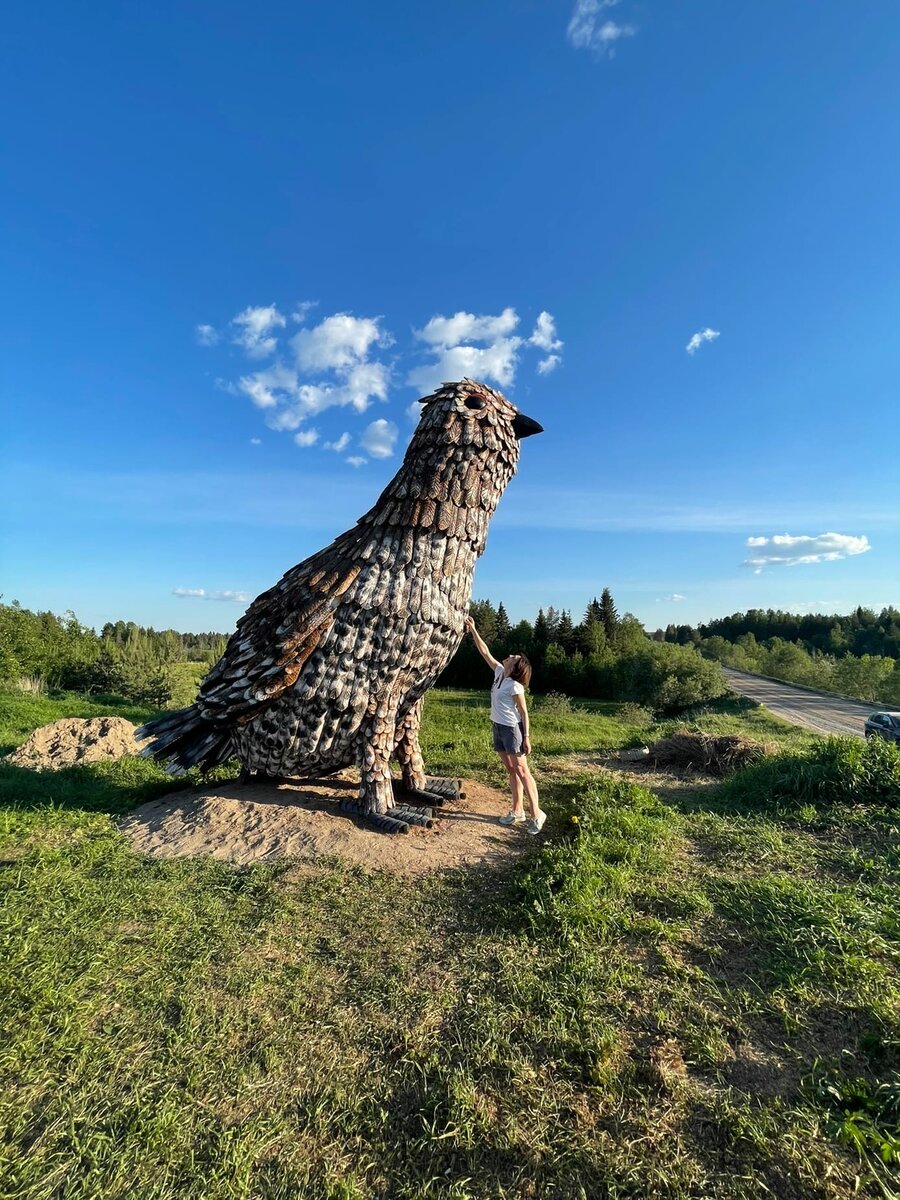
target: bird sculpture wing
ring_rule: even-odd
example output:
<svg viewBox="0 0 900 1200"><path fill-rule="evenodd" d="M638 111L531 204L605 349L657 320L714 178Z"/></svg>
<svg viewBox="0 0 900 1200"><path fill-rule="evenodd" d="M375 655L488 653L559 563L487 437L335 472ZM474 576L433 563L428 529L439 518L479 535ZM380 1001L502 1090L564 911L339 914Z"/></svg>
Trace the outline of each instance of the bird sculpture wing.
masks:
<svg viewBox="0 0 900 1200"><path fill-rule="evenodd" d="M339 541L293 568L276 585L256 598L239 622L222 657L203 682L196 703L202 715L216 724L239 725L249 722L296 682L304 665L331 626L342 595L352 584L361 570L359 560L353 561L350 545Z"/></svg>

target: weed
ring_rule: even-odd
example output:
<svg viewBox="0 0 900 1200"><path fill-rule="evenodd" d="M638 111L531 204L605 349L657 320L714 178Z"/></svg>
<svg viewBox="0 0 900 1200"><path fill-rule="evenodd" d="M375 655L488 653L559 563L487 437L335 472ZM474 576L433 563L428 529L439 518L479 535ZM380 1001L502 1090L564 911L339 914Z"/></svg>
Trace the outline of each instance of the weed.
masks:
<svg viewBox="0 0 900 1200"><path fill-rule="evenodd" d="M763 760L730 778L723 789L723 797L744 805L799 807L805 805L819 807L850 803L897 806L900 802L900 748L876 737L867 741L846 737L832 737L825 740L817 740L807 750L797 753L786 753Z"/></svg>

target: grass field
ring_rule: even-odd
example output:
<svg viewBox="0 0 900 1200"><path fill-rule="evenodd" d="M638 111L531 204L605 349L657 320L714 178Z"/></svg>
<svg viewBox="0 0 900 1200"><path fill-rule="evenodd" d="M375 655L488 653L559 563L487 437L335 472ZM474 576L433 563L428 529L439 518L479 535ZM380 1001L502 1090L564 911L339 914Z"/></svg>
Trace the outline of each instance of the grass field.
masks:
<svg viewBox="0 0 900 1200"><path fill-rule="evenodd" d="M618 718L616 705L587 703L576 712L534 710L535 770L550 817L546 832L512 874L474 873L411 883L333 863L235 869L207 860L155 862L133 855L108 818L173 785L158 768L136 759L42 775L0 767L0 859L2 863L0 1198L131 1198L524 1198L891 1197L900 1194L895 1172L900 1108L900 847L897 812L890 804L773 806L705 778L635 777L594 766L600 751L631 743L642 731ZM502 783L489 748L483 694L456 692L429 696L423 740L428 769ZM0 696L0 743L8 750L36 726L61 716L113 711L136 721L147 713L67 697L55 700ZM810 738L743 704L724 702L693 718L708 731L747 731L802 753Z"/></svg>

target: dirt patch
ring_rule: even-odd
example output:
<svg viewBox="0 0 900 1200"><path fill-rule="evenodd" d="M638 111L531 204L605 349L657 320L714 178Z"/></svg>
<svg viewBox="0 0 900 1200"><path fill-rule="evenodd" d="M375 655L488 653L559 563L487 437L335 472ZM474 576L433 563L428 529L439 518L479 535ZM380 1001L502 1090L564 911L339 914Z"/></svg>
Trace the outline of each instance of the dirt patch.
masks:
<svg viewBox="0 0 900 1200"><path fill-rule="evenodd" d="M72 718L62 719L37 729L5 761L11 765L38 770L52 770L139 754L140 748L134 737L135 725L121 717L97 717L88 719Z"/></svg>
<svg viewBox="0 0 900 1200"><path fill-rule="evenodd" d="M699 799L705 792L711 792L720 785L720 780L694 767L661 769L656 767L646 755L635 761L621 761L617 754L611 756L606 752L592 754L586 752L572 755L556 762L557 769L565 773L576 774L585 772L610 773L624 776L630 781L652 790L664 801L678 803L695 796Z"/></svg>
<svg viewBox="0 0 900 1200"><path fill-rule="evenodd" d="M507 828L498 825L498 818L509 809L509 795L471 781L464 781L465 798L434 810L435 822L433 829L411 827L409 834L384 834L367 827L362 821L337 810L340 801L356 797L357 785L351 778L281 784L219 784L172 793L142 806L118 823L137 851L160 858L206 855L243 865L288 857L308 861L333 856L408 877L439 871L509 863L533 841L522 826Z"/></svg>

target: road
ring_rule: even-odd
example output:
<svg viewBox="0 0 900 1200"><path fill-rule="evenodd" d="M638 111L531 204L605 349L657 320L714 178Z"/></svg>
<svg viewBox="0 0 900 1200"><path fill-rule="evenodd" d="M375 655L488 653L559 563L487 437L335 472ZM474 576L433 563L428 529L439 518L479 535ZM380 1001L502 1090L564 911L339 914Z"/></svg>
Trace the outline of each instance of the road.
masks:
<svg viewBox="0 0 900 1200"><path fill-rule="evenodd" d="M774 715L822 734L850 734L863 737L863 721L879 706L845 699L832 695L773 681L729 668L723 667L723 672L734 691L764 704Z"/></svg>

